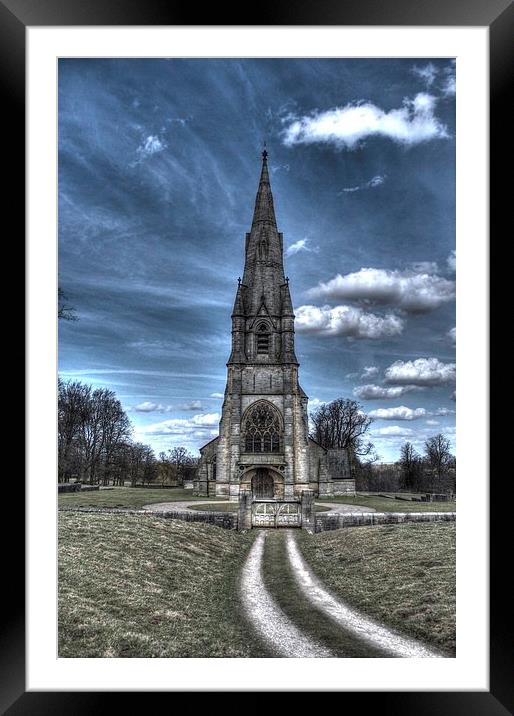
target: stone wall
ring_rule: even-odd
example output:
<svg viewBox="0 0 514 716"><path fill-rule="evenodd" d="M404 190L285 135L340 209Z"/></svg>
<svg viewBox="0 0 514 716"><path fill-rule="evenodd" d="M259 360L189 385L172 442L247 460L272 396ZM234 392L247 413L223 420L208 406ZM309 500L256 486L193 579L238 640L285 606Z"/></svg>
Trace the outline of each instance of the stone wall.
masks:
<svg viewBox="0 0 514 716"><path fill-rule="evenodd" d="M355 480L351 479L344 479L342 480L335 480L330 483L330 489L328 494L337 495L355 495Z"/></svg>
<svg viewBox="0 0 514 716"><path fill-rule="evenodd" d="M316 513L316 533L320 532L333 530L350 527L367 526L375 526L393 524L400 524L414 522L447 522L456 520L456 512L425 512L403 513L358 513L354 512L342 513L329 513Z"/></svg>
<svg viewBox="0 0 514 716"><path fill-rule="evenodd" d="M59 483L57 486L58 494L76 492L80 491L82 486L81 483Z"/></svg>
<svg viewBox="0 0 514 716"><path fill-rule="evenodd" d="M174 481L173 484L167 484L163 485L162 483L154 484L150 483L140 484L139 483L130 485L131 488L148 489L175 489L179 486L177 481Z"/></svg>
<svg viewBox="0 0 514 716"><path fill-rule="evenodd" d="M80 492L95 491L99 491L99 485L91 485L79 483L58 483L58 494L64 493L68 493L82 491Z"/></svg>
<svg viewBox="0 0 514 716"><path fill-rule="evenodd" d="M106 514L134 515L156 517L167 519L176 519L188 522L201 522L211 524L226 529L236 530L238 526L238 515L234 513L199 511L171 510L167 511L138 510L124 509L89 508L70 507L68 508L59 508L59 511L66 512L76 512Z"/></svg>

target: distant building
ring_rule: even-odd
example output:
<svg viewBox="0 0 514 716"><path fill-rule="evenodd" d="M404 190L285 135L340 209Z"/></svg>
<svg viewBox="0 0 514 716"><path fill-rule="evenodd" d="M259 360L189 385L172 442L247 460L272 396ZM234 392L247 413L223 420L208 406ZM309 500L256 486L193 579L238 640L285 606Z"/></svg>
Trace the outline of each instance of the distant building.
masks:
<svg viewBox="0 0 514 716"><path fill-rule="evenodd" d="M200 449L201 456L195 484L196 494L223 496L237 499L241 490L251 490L255 498L287 499L300 496L303 490L312 490L318 495L330 495L354 492L356 486L350 476L348 454L342 449L326 450L308 436L308 398L298 382L299 363L295 354L294 315L288 280L284 274L283 255L283 235L278 231L268 170L267 155L265 150L262 154L262 166L251 230L246 236L244 275L238 282L232 317L232 349L227 365L227 381L218 436Z"/></svg>

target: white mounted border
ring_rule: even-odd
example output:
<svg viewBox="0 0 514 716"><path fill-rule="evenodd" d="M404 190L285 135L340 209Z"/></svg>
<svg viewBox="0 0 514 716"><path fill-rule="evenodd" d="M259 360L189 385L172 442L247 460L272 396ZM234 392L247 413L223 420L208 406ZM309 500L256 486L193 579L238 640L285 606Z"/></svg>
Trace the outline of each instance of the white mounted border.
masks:
<svg viewBox="0 0 514 716"><path fill-rule="evenodd" d="M28 355L27 614L27 690L286 690L488 690L488 364L488 28L370 27L158 27L153 28L121 27L28 28L28 116ZM56 524L56 385L57 329L56 325L57 241L57 57L360 57L457 58L457 449L458 471L457 591L457 655L455 659L251 659L179 659L57 659Z"/></svg>

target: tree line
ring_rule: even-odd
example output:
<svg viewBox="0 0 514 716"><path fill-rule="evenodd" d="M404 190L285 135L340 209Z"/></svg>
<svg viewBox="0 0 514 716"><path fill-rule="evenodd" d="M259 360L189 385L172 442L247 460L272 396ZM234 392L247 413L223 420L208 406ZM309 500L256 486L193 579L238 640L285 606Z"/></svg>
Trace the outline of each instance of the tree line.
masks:
<svg viewBox="0 0 514 716"><path fill-rule="evenodd" d="M398 491L455 493L456 458L451 453L449 440L441 433L427 439L424 443L424 453L419 455L412 443L407 442L401 447L399 461L390 465L376 465L378 458L373 443L367 439L367 434L373 421L363 410L361 405L355 400L341 398L322 404L310 414L311 427L310 437L326 448L342 448L348 451L351 472L356 481L356 489L366 491Z"/></svg>
<svg viewBox="0 0 514 716"><path fill-rule="evenodd" d="M71 478L87 484L123 485L127 482L134 486L138 484L182 485L186 480L192 479L196 468L197 460L185 447L175 447L156 456L152 448L142 443L133 441L131 423L120 402L113 391L103 388L96 388L78 381L64 381L59 379L58 386L58 482L69 482Z"/></svg>

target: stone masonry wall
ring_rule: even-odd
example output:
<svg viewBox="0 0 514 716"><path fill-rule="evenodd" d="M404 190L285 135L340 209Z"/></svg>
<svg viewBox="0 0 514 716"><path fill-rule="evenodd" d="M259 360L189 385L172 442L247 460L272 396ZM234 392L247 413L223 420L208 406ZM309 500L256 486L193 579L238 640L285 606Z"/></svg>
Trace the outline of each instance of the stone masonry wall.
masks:
<svg viewBox="0 0 514 716"><path fill-rule="evenodd" d="M441 522L456 521L456 512L426 512L404 513L349 513L316 513L316 533L350 527L367 526L375 526L393 524L401 524L411 522Z"/></svg>
<svg viewBox="0 0 514 716"><path fill-rule="evenodd" d="M124 509L81 508L73 508L59 508L59 512L82 512L86 513L136 515L144 517L157 517L167 519L176 519L188 522L201 522L211 524L226 529L236 530L238 526L238 515L234 513L171 510L167 511L138 510Z"/></svg>

